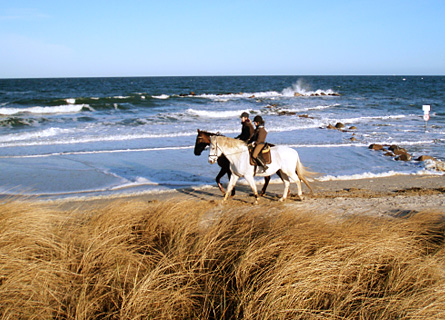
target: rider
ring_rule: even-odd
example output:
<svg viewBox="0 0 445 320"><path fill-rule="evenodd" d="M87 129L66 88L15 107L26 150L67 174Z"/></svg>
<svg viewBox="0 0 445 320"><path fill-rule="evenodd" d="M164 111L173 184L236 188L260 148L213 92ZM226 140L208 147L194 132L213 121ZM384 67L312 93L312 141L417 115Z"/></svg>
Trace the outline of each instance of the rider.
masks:
<svg viewBox="0 0 445 320"><path fill-rule="evenodd" d="M265 172L268 168L268 166L266 165L261 157L258 157L259 154L264 147L267 134L267 132L264 127L264 121L261 116L257 115L254 119L254 123L256 127L254 134L248 142L249 143L251 143L255 145L255 147L252 153L252 156L260 166L262 166Z"/></svg>
<svg viewBox="0 0 445 320"><path fill-rule="evenodd" d="M249 118L249 114L247 112L243 112L241 115L241 118L242 130L241 134L236 137L236 139L238 139L242 140L246 142L250 140L250 139L254 134L255 129L254 128Z"/></svg>

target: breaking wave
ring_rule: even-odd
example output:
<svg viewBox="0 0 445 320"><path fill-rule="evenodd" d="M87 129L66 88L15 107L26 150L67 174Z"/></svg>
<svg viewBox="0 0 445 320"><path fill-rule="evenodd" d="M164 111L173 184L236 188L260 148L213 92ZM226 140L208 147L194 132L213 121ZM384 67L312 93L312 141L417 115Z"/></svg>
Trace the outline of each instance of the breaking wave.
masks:
<svg viewBox="0 0 445 320"><path fill-rule="evenodd" d="M68 104L70 105L51 106L43 107L35 106L37 107L21 108L0 108L0 115L13 115L30 113L33 114L49 114L72 113L76 113L81 112L83 108L91 110L93 109L87 104Z"/></svg>

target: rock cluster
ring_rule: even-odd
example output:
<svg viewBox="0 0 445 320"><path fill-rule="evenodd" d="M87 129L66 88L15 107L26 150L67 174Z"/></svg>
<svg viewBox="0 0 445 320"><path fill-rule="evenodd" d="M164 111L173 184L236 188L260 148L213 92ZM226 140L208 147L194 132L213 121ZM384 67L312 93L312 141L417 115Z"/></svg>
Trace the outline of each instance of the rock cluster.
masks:
<svg viewBox="0 0 445 320"><path fill-rule="evenodd" d="M272 104L265 107L266 108L272 111L277 113L280 116L289 116L296 115L301 118L307 118L314 119L307 114L305 114L297 115L297 112L293 111L284 110L276 104Z"/></svg>
<svg viewBox="0 0 445 320"><path fill-rule="evenodd" d="M384 155L394 157L395 160L400 161L410 161L412 160L412 156L407 152L407 150L396 145L387 145L375 144L371 144L368 148L373 150L380 151L385 151Z"/></svg>
<svg viewBox="0 0 445 320"><path fill-rule="evenodd" d="M445 171L445 163L430 156L426 155L422 155L414 159L413 159L412 155L407 152L407 150L396 145L369 144L369 149L379 151L383 151L385 156L389 156L393 157L396 161L409 161L414 160L421 162L429 160L433 163L431 167L438 171Z"/></svg>
<svg viewBox="0 0 445 320"><path fill-rule="evenodd" d="M346 127L343 123L339 122L338 121L335 125L335 126L331 124L328 124L327 129L337 130L345 132L348 132L348 130L357 130L357 127L355 126L350 126L347 130Z"/></svg>

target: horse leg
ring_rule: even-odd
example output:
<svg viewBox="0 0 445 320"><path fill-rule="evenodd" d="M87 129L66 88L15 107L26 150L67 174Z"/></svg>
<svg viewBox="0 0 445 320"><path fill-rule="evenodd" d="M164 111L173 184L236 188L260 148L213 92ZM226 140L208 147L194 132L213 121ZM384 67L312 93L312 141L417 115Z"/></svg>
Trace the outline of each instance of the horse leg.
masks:
<svg viewBox="0 0 445 320"><path fill-rule="evenodd" d="M258 204L260 197L258 194L254 178L253 176L244 176L245 180L247 181L251 188L254 193L255 199L256 197L255 204Z"/></svg>
<svg viewBox="0 0 445 320"><path fill-rule="evenodd" d="M290 182L289 177L287 174L282 171L281 170L280 175L279 175L283 182L284 186L283 194L279 201L282 202L286 200L289 193Z"/></svg>
<svg viewBox="0 0 445 320"><path fill-rule="evenodd" d="M229 180L229 182L232 174L232 173L229 168L227 171L227 173ZM234 186L231 193L231 197L234 197L235 195L235 186Z"/></svg>
<svg viewBox="0 0 445 320"><path fill-rule="evenodd" d="M279 169L276 173L280 178L283 182L284 184L284 180L282 176L282 171L280 170ZM287 193L287 198L290 194L290 187Z"/></svg>
<svg viewBox="0 0 445 320"><path fill-rule="evenodd" d="M232 174L228 185L226 193L224 197L224 201L226 201L239 178L237 175L233 174Z"/></svg>
<svg viewBox="0 0 445 320"><path fill-rule="evenodd" d="M302 187L300 179L296 173L294 173L289 177L293 180L294 180L297 185L298 191L297 195L298 195L299 200L303 200L302 189Z"/></svg>
<svg viewBox="0 0 445 320"><path fill-rule="evenodd" d="M267 188L271 178L269 177L271 176L266 176L265 178L265 182L263 187L259 195L262 196L265 194Z"/></svg>
<svg viewBox="0 0 445 320"><path fill-rule="evenodd" d="M224 195L225 193L225 191L223 186L220 181L220 180L226 173L226 172L225 168L221 168L221 170L220 171L215 179L216 182L220 190Z"/></svg>

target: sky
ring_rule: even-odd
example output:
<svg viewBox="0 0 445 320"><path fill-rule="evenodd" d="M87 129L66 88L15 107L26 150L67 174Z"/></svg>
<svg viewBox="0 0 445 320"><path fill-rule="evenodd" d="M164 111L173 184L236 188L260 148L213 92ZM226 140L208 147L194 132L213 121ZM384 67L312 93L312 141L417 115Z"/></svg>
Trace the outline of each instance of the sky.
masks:
<svg viewBox="0 0 445 320"><path fill-rule="evenodd" d="M233 0L215 1L211 0L115 1L78 0L74 1L18 0L10 1L0 0L0 78L93 77L160 76L261 75L445 75L445 1L441 0L315 0L293 1Z"/></svg>

